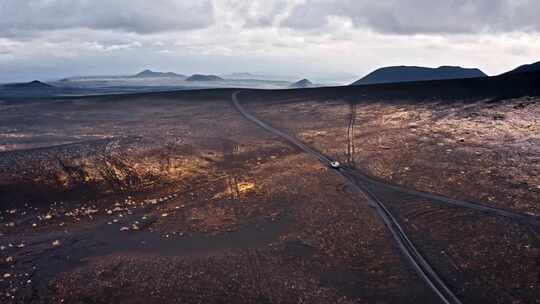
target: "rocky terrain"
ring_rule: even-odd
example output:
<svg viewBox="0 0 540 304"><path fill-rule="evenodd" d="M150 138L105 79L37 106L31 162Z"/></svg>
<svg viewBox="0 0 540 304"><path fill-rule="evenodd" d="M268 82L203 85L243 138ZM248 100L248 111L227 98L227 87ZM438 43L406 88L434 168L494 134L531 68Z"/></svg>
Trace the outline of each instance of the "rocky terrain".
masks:
<svg viewBox="0 0 540 304"><path fill-rule="evenodd" d="M351 183L332 169L288 142L245 119L232 104L233 89L38 99L24 102L13 100L0 104L0 298L3 303L163 303L441 303L438 297L396 246L395 239L368 196L361 195ZM540 100L535 90L538 77L527 75L510 90L501 85L507 78L422 84L270 91L243 91L238 95L246 110L336 161L356 179L368 178L383 183L508 210L531 220L523 221L442 203L438 200L372 186L368 190L385 204L426 260L463 303L538 303L540 264L540 228L534 223L540 216L538 201L540 186L538 161Z"/></svg>

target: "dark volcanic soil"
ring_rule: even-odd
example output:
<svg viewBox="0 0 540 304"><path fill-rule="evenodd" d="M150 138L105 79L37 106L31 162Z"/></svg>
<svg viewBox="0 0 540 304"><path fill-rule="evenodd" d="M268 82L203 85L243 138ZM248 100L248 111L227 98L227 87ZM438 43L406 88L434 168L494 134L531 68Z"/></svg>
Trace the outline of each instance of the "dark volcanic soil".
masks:
<svg viewBox="0 0 540 304"><path fill-rule="evenodd" d="M440 302L402 256L380 217L348 183L321 163L247 121L231 105L232 90L203 91L39 100L31 103L0 103L0 176L0 302L6 303L436 303ZM361 94L342 98L313 95L313 91L272 94L251 91L241 98L247 108L263 119L348 166L392 183L539 216L540 183L538 161L540 104L537 97L456 101L452 99L363 98ZM464 303L540 303L540 240L538 227L388 191L373 190L386 203L428 261Z"/></svg>
<svg viewBox="0 0 540 304"><path fill-rule="evenodd" d="M296 303L303 301L317 303L396 302L437 302L431 292L401 258L384 226L364 200L349 190L344 182L322 165L244 121L227 100L218 96L204 102L172 98L100 100L90 99L12 106L1 114L5 134L10 127L26 134L52 133L59 138L76 138L85 134L99 134L100 138L46 148L6 151L1 154L2 211L1 215L2 299L8 302L39 303L43 302L128 303L174 302L183 303ZM34 144L30 139L24 145Z"/></svg>
<svg viewBox="0 0 540 304"><path fill-rule="evenodd" d="M345 165L387 182L462 200L477 202L510 210L537 218L540 214L539 198L540 194L540 168L538 164L540 140L537 135L540 128L540 100L536 97L523 97L493 101L489 99L458 101L438 100L417 102L402 100L357 101L329 100L296 100L286 103L271 100L247 104L257 116L274 126L278 126ZM540 265L540 236L538 227L522 224L473 211L447 207L438 202L390 191L372 188L381 200L386 203L434 267L466 303L488 302L493 303L528 303L533 299L538 300Z"/></svg>
<svg viewBox="0 0 540 304"><path fill-rule="evenodd" d="M449 102L444 100L424 101L401 101L349 102L337 100L328 100L320 102L305 100L276 105L267 102L254 104L252 108L258 115L272 124L287 130L324 153L387 181L456 198L480 202L540 216L540 206L537 199L540 194L540 97L523 97L496 101L489 99Z"/></svg>

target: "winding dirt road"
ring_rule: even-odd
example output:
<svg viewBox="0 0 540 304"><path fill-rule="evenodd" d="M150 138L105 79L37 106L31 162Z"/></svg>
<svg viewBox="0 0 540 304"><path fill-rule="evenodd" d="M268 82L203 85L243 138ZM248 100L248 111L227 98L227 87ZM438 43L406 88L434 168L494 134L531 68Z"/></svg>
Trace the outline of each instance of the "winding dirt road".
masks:
<svg viewBox="0 0 540 304"><path fill-rule="evenodd" d="M530 216L507 210L491 207L483 204L461 201L430 193L423 192L395 185L389 184L374 178L356 169L342 166L334 171L348 182L354 189L367 198L371 205L384 221L402 253L414 269L439 298L444 303L462 303L456 295L421 254L394 216L373 190L378 193L386 191L393 191L422 198L426 198L432 201L460 208L466 208L485 213L490 215L503 217L523 223L540 227L540 219ZM241 104L239 96L243 91L233 92L232 99L234 107L248 120L268 131L283 138L290 144L311 155L325 165L329 167L334 160L305 144L293 136L275 128L247 111Z"/></svg>

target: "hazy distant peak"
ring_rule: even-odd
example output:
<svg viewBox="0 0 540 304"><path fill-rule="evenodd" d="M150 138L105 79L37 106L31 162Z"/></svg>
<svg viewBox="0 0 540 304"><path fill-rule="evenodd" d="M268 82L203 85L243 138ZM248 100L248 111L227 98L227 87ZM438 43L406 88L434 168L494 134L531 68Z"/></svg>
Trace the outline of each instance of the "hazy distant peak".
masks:
<svg viewBox="0 0 540 304"><path fill-rule="evenodd" d="M256 80L279 81L287 81L291 82L297 78L296 76L286 75L277 75L255 74L247 72L237 72L235 73L234 73L222 75L220 76L225 79L238 80Z"/></svg>
<svg viewBox="0 0 540 304"><path fill-rule="evenodd" d="M12 88L31 89L44 89L53 88L53 86L37 80L32 81L27 83L16 83L4 85L7 87Z"/></svg>
<svg viewBox="0 0 540 304"><path fill-rule="evenodd" d="M301 80L294 83L289 87L293 88L305 88L312 87L315 85L309 80L304 78L304 79Z"/></svg>
<svg viewBox="0 0 540 304"><path fill-rule="evenodd" d="M159 72L153 71L149 69L147 69L135 75L134 77L144 78L155 77L180 77L185 78L185 75L183 75L171 72Z"/></svg>
<svg viewBox="0 0 540 304"><path fill-rule="evenodd" d="M136 75L141 75L150 74L154 73L152 70L148 69L147 69L143 71Z"/></svg>
<svg viewBox="0 0 540 304"><path fill-rule="evenodd" d="M224 81L224 79L218 76L214 75L210 75L194 74L186 79L186 81Z"/></svg>
<svg viewBox="0 0 540 304"><path fill-rule="evenodd" d="M226 76L229 76L231 78L253 78L259 76L251 73L242 72L240 73L233 73Z"/></svg>
<svg viewBox="0 0 540 304"><path fill-rule="evenodd" d="M388 67L384 67L376 70L353 84L354 85L369 84L407 82L414 81L440 80L445 79L458 79L471 78L486 77L487 75L477 68L465 68L457 66L441 66L437 68L433 68L414 66L392 66Z"/></svg>

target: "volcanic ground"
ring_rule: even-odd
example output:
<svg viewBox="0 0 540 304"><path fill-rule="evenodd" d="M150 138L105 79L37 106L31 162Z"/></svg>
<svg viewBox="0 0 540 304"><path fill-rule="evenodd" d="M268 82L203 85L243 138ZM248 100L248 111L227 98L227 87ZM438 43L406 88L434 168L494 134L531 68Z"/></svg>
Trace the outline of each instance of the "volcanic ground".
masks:
<svg viewBox="0 0 540 304"><path fill-rule="evenodd" d="M443 303L398 245L390 228L373 206L373 197L385 205L418 251L461 303L540 303L540 99L536 93L514 95L486 94L435 96L373 93L370 88L275 91L242 91L237 94L247 112L343 165L341 174L278 135L247 120L232 103L233 89L41 99L0 103L0 302L6 303ZM361 185L371 196L360 193L355 185ZM485 212L473 206L492 208Z"/></svg>

